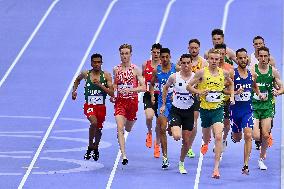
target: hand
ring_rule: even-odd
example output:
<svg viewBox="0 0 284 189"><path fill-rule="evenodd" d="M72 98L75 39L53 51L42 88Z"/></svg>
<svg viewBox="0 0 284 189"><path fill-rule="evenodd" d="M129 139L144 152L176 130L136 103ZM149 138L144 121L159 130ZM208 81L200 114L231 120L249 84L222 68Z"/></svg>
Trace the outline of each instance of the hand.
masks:
<svg viewBox="0 0 284 189"><path fill-rule="evenodd" d="M72 100L76 100L77 96L77 92L76 91L72 91Z"/></svg>
<svg viewBox="0 0 284 189"><path fill-rule="evenodd" d="M161 109L160 107L160 114L164 114L165 110L165 105L162 105Z"/></svg>
<svg viewBox="0 0 284 189"><path fill-rule="evenodd" d="M198 94L198 95L202 95L206 96L208 94L209 90L207 89L203 90L200 90Z"/></svg>
<svg viewBox="0 0 284 189"><path fill-rule="evenodd" d="M274 96L278 96L281 95L281 91L275 89L274 88L272 92Z"/></svg>
<svg viewBox="0 0 284 189"><path fill-rule="evenodd" d="M235 99L233 95L231 95L230 98L230 105L234 105L235 103Z"/></svg>
<svg viewBox="0 0 284 189"><path fill-rule="evenodd" d="M241 86L236 92L237 95L243 93L244 91L244 90Z"/></svg>
<svg viewBox="0 0 284 189"><path fill-rule="evenodd" d="M259 95L259 99L263 101L264 100L266 99L266 95L265 95L261 93Z"/></svg>

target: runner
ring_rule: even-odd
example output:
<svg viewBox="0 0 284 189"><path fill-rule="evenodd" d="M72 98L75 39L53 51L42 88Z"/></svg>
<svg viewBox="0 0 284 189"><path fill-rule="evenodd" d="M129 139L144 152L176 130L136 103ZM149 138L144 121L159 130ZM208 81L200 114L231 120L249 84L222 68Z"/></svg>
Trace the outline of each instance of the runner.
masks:
<svg viewBox="0 0 284 189"><path fill-rule="evenodd" d="M190 55L191 53L192 61L192 72L196 73L199 70L203 68L208 65L207 61L201 56L199 55L200 49L200 41L197 39L192 39L189 41L188 48ZM189 149L187 155L188 157L193 158L195 157L195 154L192 149L192 145L196 136L197 131L197 127L200 107L200 101L198 96L196 95L194 95L194 105L193 103L194 109L194 128L193 128L191 136L189 140Z"/></svg>
<svg viewBox="0 0 284 189"><path fill-rule="evenodd" d="M254 88L259 97L259 91L257 87L254 79L251 73L247 68L249 60L248 58L246 49L242 48L236 51L238 67L234 69L234 88L235 104L231 105L231 121L232 133L231 138L234 143L241 141L242 137L242 133L244 133L244 142L245 140L244 149L244 165L242 169L242 174L249 174L249 169L248 165L249 159L251 153L252 145L252 138L253 120L252 101L251 96L252 98L252 89Z"/></svg>
<svg viewBox="0 0 284 189"><path fill-rule="evenodd" d="M211 136L211 130L213 130L213 135L215 139L215 160L213 173L211 178L219 179L220 177L219 169L220 159L222 148L222 134L224 126L223 124L224 118L224 113L223 100L224 96L223 93L231 95L233 92L233 82L230 77L229 73L218 67L220 60L221 56L219 51L214 49L210 49L208 53L208 60L209 66L204 68L197 72L194 77L187 86L187 90L192 93L199 94L201 102L200 107L200 112L201 124L203 136L203 141L204 143L201 148L201 152L204 156L208 150L208 146ZM230 86L225 90L225 83ZM198 84L198 90L194 86Z"/></svg>
<svg viewBox="0 0 284 189"><path fill-rule="evenodd" d="M77 96L77 89L82 79L85 79L85 96L84 113L89 121L90 122L89 133L89 143L87 151L83 159L89 160L92 156L96 162L99 158L99 145L102 134L103 123L105 120L106 112L105 99L107 95L113 96L114 95L111 76L110 73L103 71L101 67L102 65L102 56L99 54L93 54L91 57L91 62L92 70L82 71L76 79L73 86L72 97L73 100L76 100ZM95 142L93 141L95 137Z"/></svg>
<svg viewBox="0 0 284 189"><path fill-rule="evenodd" d="M253 138L258 141L261 139L260 159L258 161L258 165L260 170L266 170L267 166L264 164L264 160L266 157L266 153L268 145L269 135L271 131L271 121L274 116L273 101L273 96L277 96L283 93L283 86L281 81L279 72L273 67L269 63L270 55L268 47L260 47L258 50L258 57L259 63L254 65L256 66L250 70L256 79L257 86L258 86L261 93L260 95L254 94L252 101L253 107L253 115L255 119L253 133ZM274 83L278 86L279 90L273 90Z"/></svg>
<svg viewBox="0 0 284 189"><path fill-rule="evenodd" d="M155 70L154 69L151 84L152 82L151 91L152 99L154 102L154 91L153 87L157 81L159 84L159 90L160 92L158 98L158 120L160 127L160 135L161 145L163 156L162 169L167 169L170 165L168 160L167 153L167 137L166 133L168 120L170 119L169 116L169 112L171 108L172 102L172 86L171 86L167 95L166 101L166 105L165 109L161 109L163 103L162 98L162 90L168 79L170 75L176 72L175 64L171 63L170 57L171 59L170 50L167 48L162 48L160 52L161 64L157 66L157 70Z"/></svg>
<svg viewBox="0 0 284 189"><path fill-rule="evenodd" d="M183 54L180 59L181 71L173 74L169 78L163 89L163 104L160 111L164 111L166 107L166 99L169 88L173 85L173 99L172 106L170 112L170 116L171 118L169 124L174 140L178 141L182 137L182 144L180 157L179 168L179 172L182 174L188 174L184 166L184 160L187 153L189 149L190 138L192 137L192 131L194 127L194 105L193 107L194 101L193 96L185 89L190 80L193 78L194 74L191 69L192 63L192 58L190 54Z"/></svg>
<svg viewBox="0 0 284 189"><path fill-rule="evenodd" d="M124 165L128 164L128 160L126 154L125 146L124 129L128 132L130 132L136 120L136 114L138 110L138 92L142 92L145 91L145 86L141 71L136 65L131 63L132 46L128 44L122 44L119 48L121 63L113 69L114 75L114 87L117 91L117 96L115 99L115 113L114 113L117 125L117 133L118 141L122 155L122 164Z"/></svg>
<svg viewBox="0 0 284 189"><path fill-rule="evenodd" d="M146 138L146 147L151 148L152 146L152 123L154 115L158 117L157 111L158 105L158 98L159 90L158 83L155 83L154 92L155 101L154 104L152 102L150 90L151 81L152 77L153 70L155 70L160 63L160 51L162 47L159 43L156 43L152 45L151 52L151 60L146 61L142 66L143 73L142 71L142 73L145 79L146 88L146 92L144 93L143 100L146 119L146 123L148 130L148 132ZM156 129L155 127L156 135L156 139L154 142L154 157L159 159L160 155L160 133L159 127L157 122L156 125Z"/></svg>

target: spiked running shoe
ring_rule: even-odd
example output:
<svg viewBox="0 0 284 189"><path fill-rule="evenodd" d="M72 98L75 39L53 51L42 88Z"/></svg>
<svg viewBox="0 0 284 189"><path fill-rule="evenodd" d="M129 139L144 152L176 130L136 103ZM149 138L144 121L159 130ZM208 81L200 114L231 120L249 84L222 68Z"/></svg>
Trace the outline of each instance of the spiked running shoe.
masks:
<svg viewBox="0 0 284 189"><path fill-rule="evenodd" d="M208 144L204 144L201 146L201 150L200 150L203 155L205 155L207 153L208 149Z"/></svg>
<svg viewBox="0 0 284 189"><path fill-rule="evenodd" d="M184 166L184 162L181 162L180 160L179 165L179 170L180 174L187 174L187 172Z"/></svg>
<svg viewBox="0 0 284 189"><path fill-rule="evenodd" d="M164 158L162 164L162 169L164 169L165 170L166 168L167 170L170 165L168 159L169 158Z"/></svg>
<svg viewBox="0 0 284 189"><path fill-rule="evenodd" d="M93 156L91 155L92 149L88 147L88 148L84 156L84 159L88 160Z"/></svg>
<svg viewBox="0 0 284 189"><path fill-rule="evenodd" d="M242 174L249 175L249 169L247 165L244 165L242 169Z"/></svg>
<svg viewBox="0 0 284 189"><path fill-rule="evenodd" d="M159 158L160 156L160 145L155 142L157 141L154 141L154 156L155 158Z"/></svg>
<svg viewBox="0 0 284 189"><path fill-rule="evenodd" d="M146 147L151 148L152 146L152 134L151 133L147 133L146 140Z"/></svg>
<svg viewBox="0 0 284 189"><path fill-rule="evenodd" d="M195 156L195 154L191 148L190 148L187 153L187 156L190 158L194 158Z"/></svg>
<svg viewBox="0 0 284 189"><path fill-rule="evenodd" d="M217 179L219 179L220 178L220 174L218 170L214 170L212 176L212 178Z"/></svg>
<svg viewBox="0 0 284 189"><path fill-rule="evenodd" d="M94 161L98 161L99 157L99 153L98 149L94 149L93 152L92 156L94 160Z"/></svg>
<svg viewBox="0 0 284 189"><path fill-rule="evenodd" d="M126 158L122 160L122 165L127 165L128 163L128 159Z"/></svg>

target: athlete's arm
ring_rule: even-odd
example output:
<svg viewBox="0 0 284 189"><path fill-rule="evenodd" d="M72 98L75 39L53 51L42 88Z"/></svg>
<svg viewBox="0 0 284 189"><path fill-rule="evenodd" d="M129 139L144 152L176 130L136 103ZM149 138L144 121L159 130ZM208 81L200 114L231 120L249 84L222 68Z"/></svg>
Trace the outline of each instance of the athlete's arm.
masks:
<svg viewBox="0 0 284 189"><path fill-rule="evenodd" d="M208 52L207 50L204 54L204 59L206 59L207 61L208 57Z"/></svg>
<svg viewBox="0 0 284 189"><path fill-rule="evenodd" d="M144 62L142 65L142 75L144 78L144 72L146 65L147 62Z"/></svg>
<svg viewBox="0 0 284 189"><path fill-rule="evenodd" d="M228 72L224 70L224 75L226 86L227 87L223 90L224 94L229 95L232 97L234 94L234 83L232 78L233 76L233 72L231 69L230 72Z"/></svg>
<svg viewBox="0 0 284 189"><path fill-rule="evenodd" d="M193 78L186 87L186 91L187 90L191 93L197 94L201 95L205 93L204 92L206 93L206 91L202 91L195 88L194 86L198 84L202 81L204 73L204 69L200 69L202 70L197 71L194 76Z"/></svg>
<svg viewBox="0 0 284 189"><path fill-rule="evenodd" d="M135 67L134 71L135 69L137 80L138 78L139 86L136 88L134 88L130 91L135 92L145 92L146 90L144 79L142 75L142 71L137 67Z"/></svg>
<svg viewBox="0 0 284 189"><path fill-rule="evenodd" d="M235 51L229 48L227 48L228 52L228 54L229 58L235 62L236 63L237 63L236 56L236 55Z"/></svg>
<svg viewBox="0 0 284 189"><path fill-rule="evenodd" d="M171 74L168 80L167 81L167 82L164 86L162 90L162 100L164 106L166 103L166 99L168 92L169 87L175 83L175 76L176 74L174 73L172 74Z"/></svg>
<svg viewBox="0 0 284 189"><path fill-rule="evenodd" d="M106 81L107 81L107 87L103 86L105 85L100 84L99 87L106 92L109 96L114 97L114 91L112 81L111 74L107 72L104 72Z"/></svg>
<svg viewBox="0 0 284 189"><path fill-rule="evenodd" d="M74 83L72 93L72 98L74 101L77 97L77 92L76 92L79 85L82 79L88 78L87 77L87 71L82 71L75 80Z"/></svg>
<svg viewBox="0 0 284 189"><path fill-rule="evenodd" d="M202 64L201 68L203 68L209 65L207 61L208 60L206 60L202 58Z"/></svg>
<svg viewBox="0 0 284 189"><path fill-rule="evenodd" d="M270 55L270 57L269 64L275 68L276 66L275 60L273 56Z"/></svg>
<svg viewBox="0 0 284 189"><path fill-rule="evenodd" d="M278 71L273 67L272 66L272 70L274 78L274 83L277 85L278 89L273 91L273 95L276 96L283 94L284 92L283 84L280 78L280 75Z"/></svg>

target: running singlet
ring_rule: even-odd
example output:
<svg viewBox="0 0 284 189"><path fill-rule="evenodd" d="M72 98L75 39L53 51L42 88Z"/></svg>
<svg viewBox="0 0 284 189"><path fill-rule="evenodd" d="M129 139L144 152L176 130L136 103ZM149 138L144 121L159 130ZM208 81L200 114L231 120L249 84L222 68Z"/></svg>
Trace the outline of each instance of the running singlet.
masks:
<svg viewBox="0 0 284 189"><path fill-rule="evenodd" d="M160 65L157 66L157 80L159 84L159 90L160 92L158 98L158 102L161 103L162 103L162 92L163 88L167 81L170 75L176 72L175 65L171 63L171 68L168 73L167 71L166 73L162 71L162 66ZM171 86L168 91L167 97L166 99L166 103L171 103L171 98L173 90L173 86Z"/></svg>
<svg viewBox="0 0 284 189"><path fill-rule="evenodd" d="M234 111L247 112L252 110L252 85L253 81L252 80L252 76L249 70L247 70L248 74L248 75L245 79L241 77L239 73L237 68L235 68L234 71L235 71L234 80L234 91L236 91L241 87L245 90L240 94L235 94L234 96L235 100L235 104L233 105L231 105L232 110Z"/></svg>
<svg viewBox="0 0 284 189"><path fill-rule="evenodd" d="M92 82L90 76L91 70L88 71L86 82L85 85L85 93L84 91L85 99L86 103L89 104L98 105L105 104L105 99L107 94L99 87ZM100 73L100 83L106 87L107 87L107 82L104 76L104 72L102 70Z"/></svg>
<svg viewBox="0 0 284 189"><path fill-rule="evenodd" d="M202 68L202 64L203 58L199 56L198 57L197 64L193 66L192 67L192 72L196 73L196 72Z"/></svg>
<svg viewBox="0 0 284 189"><path fill-rule="evenodd" d="M122 67L121 64L117 66L117 71L115 77L115 82L117 85L117 98L121 98L125 99L132 98L138 98L138 94L137 92L133 92L125 93L121 92L122 89L129 88L137 88L138 84L138 82L137 78L134 74L134 70L136 66L133 64L131 64L128 70L124 71L122 71Z"/></svg>
<svg viewBox="0 0 284 189"><path fill-rule="evenodd" d="M255 64L255 72L257 75L256 83L259 88L260 92L265 96L265 99L261 101L260 100L256 93L253 92L253 98L252 100L254 109L269 109L273 108L272 99L273 101L273 93L272 95L273 83L274 79L272 71L272 67L273 66L269 65L269 69L267 73L265 74L260 73L258 66L258 64Z"/></svg>
<svg viewBox="0 0 284 189"><path fill-rule="evenodd" d="M194 102L193 97L186 89L186 87L191 79L193 78L194 74L192 73L191 77L187 80L185 82L185 80L181 78L180 72L177 72L176 75L176 81L173 88L173 100L172 104L177 108L182 109L188 109L192 106Z"/></svg>
<svg viewBox="0 0 284 189"><path fill-rule="evenodd" d="M225 55L224 60L225 62L231 65L233 65L233 61L226 56Z"/></svg>
<svg viewBox="0 0 284 189"><path fill-rule="evenodd" d="M152 66L152 61L150 60L149 59L146 63L143 75L144 75L145 81L146 91L148 92L150 89L151 82L152 78L152 74L154 69ZM157 94L159 93L159 83L155 83L154 89L154 93Z"/></svg>
<svg viewBox="0 0 284 189"><path fill-rule="evenodd" d="M211 75L208 67L205 67L204 70L204 74L202 82L198 84L198 89L201 90L209 90L208 94L206 96L204 95L200 95L201 104L200 105L201 108L204 109L210 110L211 109L216 109L222 106L223 104L224 97L223 93L224 85L224 76L223 71L221 68L217 68L218 70L218 76L213 76Z"/></svg>

